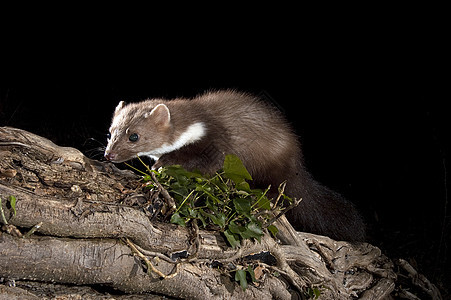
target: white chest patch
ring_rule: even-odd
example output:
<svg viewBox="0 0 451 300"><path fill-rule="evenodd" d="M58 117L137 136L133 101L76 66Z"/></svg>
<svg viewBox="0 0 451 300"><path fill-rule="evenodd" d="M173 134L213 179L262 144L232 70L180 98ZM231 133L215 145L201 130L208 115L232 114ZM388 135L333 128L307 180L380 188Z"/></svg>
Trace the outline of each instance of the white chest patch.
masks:
<svg viewBox="0 0 451 300"><path fill-rule="evenodd" d="M169 153L178 149L184 146L195 142L199 140L204 136L206 131L205 126L202 122L198 122L191 125L171 144L164 144L160 147L147 152L142 152L138 153L138 156L148 156L153 159L157 160L164 154Z"/></svg>

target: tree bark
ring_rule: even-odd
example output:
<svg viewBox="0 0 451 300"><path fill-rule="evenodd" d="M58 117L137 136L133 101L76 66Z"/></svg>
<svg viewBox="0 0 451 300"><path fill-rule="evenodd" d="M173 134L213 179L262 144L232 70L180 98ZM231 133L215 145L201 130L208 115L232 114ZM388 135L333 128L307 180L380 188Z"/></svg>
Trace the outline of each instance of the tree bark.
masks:
<svg viewBox="0 0 451 300"><path fill-rule="evenodd" d="M275 222L279 230L278 241L266 233L260 242L245 241L239 249L229 249L220 233L199 230L197 234L186 228L150 220L149 215L140 203L149 201L149 193L143 189L138 176L131 172L119 170L112 163L103 163L89 159L76 149L58 146L46 139L18 129L2 127L0 131L0 196L5 224L0 235L0 277L5 282L19 283L21 289L35 283L106 287L128 294L153 293L187 299L290 299L295 295L304 298L316 291L321 292L319 299L350 299L354 297L365 299L386 299L395 288L396 277L392 261L383 255L378 248L366 243L352 244L306 233L296 232L283 216ZM235 270L250 267L255 270L256 280L244 291L233 277ZM0 285L0 295L24 294L28 292ZM35 233L23 238L11 228L17 228L23 233L37 225ZM16 200L15 211L9 200L12 195ZM184 258L174 258L184 252L189 256Z"/></svg>

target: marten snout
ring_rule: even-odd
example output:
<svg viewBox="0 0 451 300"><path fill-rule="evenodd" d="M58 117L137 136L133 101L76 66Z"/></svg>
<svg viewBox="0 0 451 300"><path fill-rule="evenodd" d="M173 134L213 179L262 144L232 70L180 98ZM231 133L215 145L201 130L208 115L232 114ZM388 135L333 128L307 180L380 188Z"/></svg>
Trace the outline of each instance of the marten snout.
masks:
<svg viewBox="0 0 451 300"><path fill-rule="evenodd" d="M104 157L109 161L115 161L116 157L117 159L117 154L112 152L105 152Z"/></svg>

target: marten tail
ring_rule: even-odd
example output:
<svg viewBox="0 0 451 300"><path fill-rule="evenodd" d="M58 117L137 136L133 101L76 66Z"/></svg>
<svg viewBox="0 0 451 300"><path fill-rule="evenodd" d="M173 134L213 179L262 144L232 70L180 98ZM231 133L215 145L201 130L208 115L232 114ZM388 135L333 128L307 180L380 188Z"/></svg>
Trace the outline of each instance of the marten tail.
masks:
<svg viewBox="0 0 451 300"><path fill-rule="evenodd" d="M314 180L308 172L302 171L306 173L296 177L299 179L287 183L286 191L290 197L303 198L298 206L287 213L287 218L293 225L296 230L309 232L330 237L336 240L355 241L365 241L365 228L364 223L360 215L356 209L352 204L339 194L320 184Z"/></svg>

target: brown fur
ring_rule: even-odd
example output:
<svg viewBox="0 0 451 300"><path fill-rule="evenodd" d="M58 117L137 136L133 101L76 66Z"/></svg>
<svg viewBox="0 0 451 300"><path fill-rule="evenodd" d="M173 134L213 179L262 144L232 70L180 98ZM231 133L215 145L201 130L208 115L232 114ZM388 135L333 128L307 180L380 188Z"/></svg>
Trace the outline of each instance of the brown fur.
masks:
<svg viewBox="0 0 451 300"><path fill-rule="evenodd" d="M287 215L295 228L329 236L333 238L353 241L364 239L364 228L362 220L353 206L339 195L314 181L304 167L300 145L297 137L286 120L277 109L251 95L231 91L210 92L193 99L149 100L124 106L119 105L115 112L110 130L112 136L106 152L106 157L116 162L132 159L139 153L146 152L159 147L166 143L174 143L189 126L201 121L205 128L205 135L197 141L165 154L161 155L153 167L157 167L166 165L179 164L188 169L197 169L206 173L213 173L221 167L226 154L236 154L241 159L253 178L253 185L264 189L270 184L275 190L281 182L287 180L286 192L289 196L303 199L300 205ZM170 113L169 123L162 122L167 116L163 110L145 118L157 105L162 103L166 105ZM140 139L134 143L128 140L130 133L139 133Z"/></svg>

